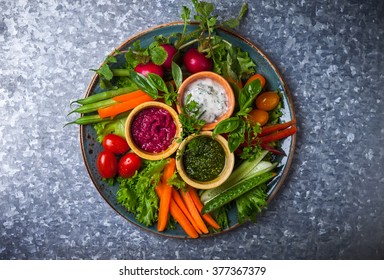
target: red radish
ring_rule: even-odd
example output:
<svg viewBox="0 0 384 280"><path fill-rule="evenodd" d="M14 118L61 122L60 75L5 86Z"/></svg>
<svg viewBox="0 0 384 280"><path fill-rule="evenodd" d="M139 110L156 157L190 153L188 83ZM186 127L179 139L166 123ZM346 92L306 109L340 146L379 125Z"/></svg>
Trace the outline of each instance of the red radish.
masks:
<svg viewBox="0 0 384 280"><path fill-rule="evenodd" d="M164 76L163 69L161 66L157 65L152 62L149 62L145 64L138 64L133 70L145 76L149 75L147 74L149 73L153 73L158 75L161 77L163 77Z"/></svg>
<svg viewBox="0 0 384 280"><path fill-rule="evenodd" d="M206 57L203 53L201 53L195 48L190 48L185 54L183 58L183 62L187 70L191 73L195 73L203 71L211 71L212 69L213 63L211 59Z"/></svg>
<svg viewBox="0 0 384 280"><path fill-rule="evenodd" d="M177 52L177 49L173 46L169 44L164 44L160 46L167 52L167 58L163 64L163 68L164 67L167 69L171 69L172 61L174 56Z"/></svg>

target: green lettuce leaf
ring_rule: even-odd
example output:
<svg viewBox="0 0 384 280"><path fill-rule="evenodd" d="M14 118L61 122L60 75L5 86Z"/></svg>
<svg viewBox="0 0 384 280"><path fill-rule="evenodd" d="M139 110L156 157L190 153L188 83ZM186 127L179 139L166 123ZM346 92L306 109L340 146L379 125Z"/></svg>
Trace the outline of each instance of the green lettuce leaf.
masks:
<svg viewBox="0 0 384 280"><path fill-rule="evenodd" d="M112 120L108 121L106 121L94 124L94 128L97 134L97 140L101 143L106 135L111 133L116 134L124 138L125 138L125 123L127 118L127 114L123 117L118 117Z"/></svg>
<svg viewBox="0 0 384 280"><path fill-rule="evenodd" d="M162 172L168 160L164 159L156 161L143 160L141 169L131 178L126 178L118 177L119 189L117 192L117 202L120 204L130 212L134 214L138 222L146 226L152 226L157 221L158 215L159 199L156 193L155 189L161 177Z"/></svg>
<svg viewBox="0 0 384 280"><path fill-rule="evenodd" d="M267 201L267 194L266 190L267 188L266 184L264 184L254 188L253 189L236 199L236 204L238 212L238 223L242 223L249 220L249 221L256 222L258 216L265 207L266 209Z"/></svg>

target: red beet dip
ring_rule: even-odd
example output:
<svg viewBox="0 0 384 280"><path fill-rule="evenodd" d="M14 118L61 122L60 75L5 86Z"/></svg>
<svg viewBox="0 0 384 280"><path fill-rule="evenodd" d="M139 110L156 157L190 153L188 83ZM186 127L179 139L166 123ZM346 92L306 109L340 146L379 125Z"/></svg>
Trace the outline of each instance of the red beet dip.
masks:
<svg viewBox="0 0 384 280"><path fill-rule="evenodd" d="M158 153L163 151L167 149L170 145L176 133L176 126L172 117L170 113L166 110L162 108L152 107L154 108L148 108L141 111L134 117L131 127L131 133L133 140L139 148L147 152L154 153Z"/></svg>

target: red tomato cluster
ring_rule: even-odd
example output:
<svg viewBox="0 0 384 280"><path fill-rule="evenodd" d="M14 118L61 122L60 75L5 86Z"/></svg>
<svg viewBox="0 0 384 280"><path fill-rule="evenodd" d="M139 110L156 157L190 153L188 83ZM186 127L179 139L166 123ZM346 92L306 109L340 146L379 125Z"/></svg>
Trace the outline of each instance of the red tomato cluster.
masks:
<svg viewBox="0 0 384 280"><path fill-rule="evenodd" d="M129 147L125 139L117 135L113 134L109 134L104 137L102 144L104 150L99 153L97 160L97 168L100 175L104 178L112 178L118 175L124 178L132 177L135 173L141 166L141 158L134 153L129 152Z"/></svg>

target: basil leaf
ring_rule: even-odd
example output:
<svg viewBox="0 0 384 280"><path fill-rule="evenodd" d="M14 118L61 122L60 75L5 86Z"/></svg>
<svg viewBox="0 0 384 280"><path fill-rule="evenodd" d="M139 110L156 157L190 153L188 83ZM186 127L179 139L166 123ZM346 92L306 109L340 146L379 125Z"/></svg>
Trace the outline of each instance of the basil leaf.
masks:
<svg viewBox="0 0 384 280"><path fill-rule="evenodd" d="M174 62L172 62L172 76L174 81L176 85L176 89L178 90L181 85L183 78L182 71L178 64Z"/></svg>
<svg viewBox="0 0 384 280"><path fill-rule="evenodd" d="M240 111L243 111L250 107L252 103L257 96L261 91L261 85L260 81L257 79L242 87L244 88L240 91L239 101Z"/></svg>
<svg viewBox="0 0 384 280"><path fill-rule="evenodd" d="M245 138L246 125L245 123L242 119L238 119L240 120L240 123L238 127L228 135L228 145L231 152L234 152L243 142L244 144Z"/></svg>
<svg viewBox="0 0 384 280"><path fill-rule="evenodd" d="M165 82L164 81L159 75L152 73L148 73L148 75L147 80L150 85L154 87L158 90L167 93L168 91L168 89Z"/></svg>
<svg viewBox="0 0 384 280"><path fill-rule="evenodd" d="M242 121L237 117L233 117L226 119L217 124L213 131L212 137L214 137L219 134L228 133L233 131L238 128Z"/></svg>
<svg viewBox="0 0 384 280"><path fill-rule="evenodd" d="M155 99L159 97L157 88L151 85L148 81L146 77L132 70L131 72L130 70L130 77L133 82L142 90L151 96L151 97Z"/></svg>

